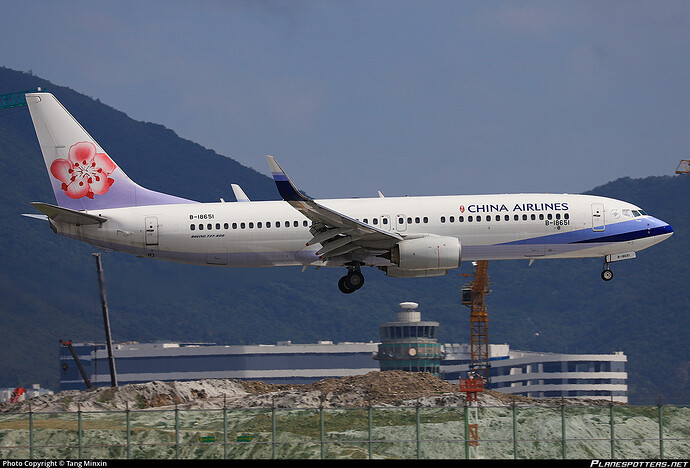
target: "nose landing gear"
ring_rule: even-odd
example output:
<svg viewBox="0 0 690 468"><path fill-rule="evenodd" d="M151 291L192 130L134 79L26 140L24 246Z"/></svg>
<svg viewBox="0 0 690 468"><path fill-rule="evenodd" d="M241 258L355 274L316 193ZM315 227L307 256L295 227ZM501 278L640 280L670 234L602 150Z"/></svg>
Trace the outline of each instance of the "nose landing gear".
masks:
<svg viewBox="0 0 690 468"><path fill-rule="evenodd" d="M346 294L350 294L359 289L363 286L364 282L364 277L360 270L359 266L349 266L347 275L339 279L338 286L340 291Z"/></svg>
<svg viewBox="0 0 690 468"><path fill-rule="evenodd" d="M613 277L613 273L610 269L609 263L605 261L604 260L604 265L603 270L601 274L601 278L605 281L610 281Z"/></svg>

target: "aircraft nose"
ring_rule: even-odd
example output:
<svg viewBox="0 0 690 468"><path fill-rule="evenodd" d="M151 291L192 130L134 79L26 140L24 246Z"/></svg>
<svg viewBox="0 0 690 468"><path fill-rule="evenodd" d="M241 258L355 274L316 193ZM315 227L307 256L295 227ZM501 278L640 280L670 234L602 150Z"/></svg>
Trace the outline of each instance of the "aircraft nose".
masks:
<svg viewBox="0 0 690 468"><path fill-rule="evenodd" d="M657 240L656 243L658 243L669 238L673 234L674 230L673 230L672 226L667 223L660 220L655 220L657 221L656 226L654 226L652 230L654 235Z"/></svg>

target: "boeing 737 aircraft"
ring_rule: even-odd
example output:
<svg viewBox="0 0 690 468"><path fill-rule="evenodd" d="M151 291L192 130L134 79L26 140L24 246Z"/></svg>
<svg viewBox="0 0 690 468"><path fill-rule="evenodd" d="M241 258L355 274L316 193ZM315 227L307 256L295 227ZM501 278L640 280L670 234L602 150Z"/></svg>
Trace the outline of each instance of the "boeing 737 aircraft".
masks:
<svg viewBox="0 0 690 468"><path fill-rule="evenodd" d="M342 293L351 293L363 286L362 266L378 267L391 277L416 277L439 276L459 267L462 260L530 259L604 257L603 280L610 281L613 275L609 263L636 257L634 253L669 238L673 232L672 227L629 203L605 197L565 194L518 194L406 197L391 197L315 200L300 193L274 158L266 156L282 201L251 201L237 185L232 186L238 202L201 203L145 189L131 180L51 93L29 93L26 97L57 204L35 202L31 204L46 215L53 232L108 250L182 263L235 267L306 266L347 268L338 285Z"/></svg>

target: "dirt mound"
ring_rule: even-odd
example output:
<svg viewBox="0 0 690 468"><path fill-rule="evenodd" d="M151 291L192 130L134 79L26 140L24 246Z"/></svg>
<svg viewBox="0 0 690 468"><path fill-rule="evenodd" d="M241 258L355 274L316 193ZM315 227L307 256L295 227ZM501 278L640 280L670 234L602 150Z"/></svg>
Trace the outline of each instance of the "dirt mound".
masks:
<svg viewBox="0 0 690 468"><path fill-rule="evenodd" d="M270 384L258 381L244 381L232 379L204 379L196 381L170 382L155 381L143 384L131 384L115 388L105 387L83 391L74 390L33 398L17 404L0 404L0 412L93 411L160 408L202 409L269 407L288 408L395 406L462 406L465 402L465 394L458 391L458 386L427 373L416 373L400 371L374 371L367 374L338 378L328 378L309 384ZM561 404L561 399L535 399L508 395L488 390L477 395L481 406L501 406L513 404L548 406ZM568 404L606 404L606 402L568 399Z"/></svg>

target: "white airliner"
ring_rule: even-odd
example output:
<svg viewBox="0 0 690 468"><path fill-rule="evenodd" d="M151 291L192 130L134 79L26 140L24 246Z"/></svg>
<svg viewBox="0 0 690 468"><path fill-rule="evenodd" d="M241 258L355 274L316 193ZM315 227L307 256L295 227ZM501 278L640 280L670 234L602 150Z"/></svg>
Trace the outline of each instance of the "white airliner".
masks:
<svg viewBox="0 0 690 468"><path fill-rule="evenodd" d="M609 263L636 257L634 253L671 237L673 228L629 203L605 197L565 194L513 194L409 197L384 197L380 192L377 198L313 200L299 192L273 157L266 156L282 201L250 201L239 186L232 184L237 202L201 203L145 189L133 182L51 93L29 93L26 98L56 199L57 205L35 202L31 204L47 216L53 232L108 250L182 263L233 267L306 266L348 268L338 285L342 292L351 293L363 286L362 266L378 267L392 277L416 277L439 276L459 267L461 260L493 260L604 257L603 280L610 281L613 275Z"/></svg>

